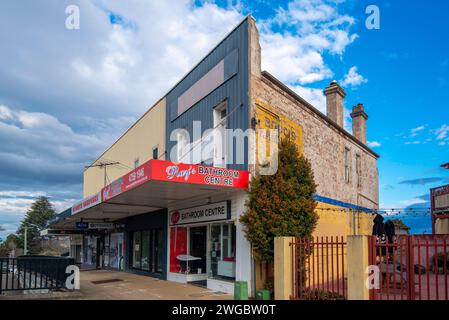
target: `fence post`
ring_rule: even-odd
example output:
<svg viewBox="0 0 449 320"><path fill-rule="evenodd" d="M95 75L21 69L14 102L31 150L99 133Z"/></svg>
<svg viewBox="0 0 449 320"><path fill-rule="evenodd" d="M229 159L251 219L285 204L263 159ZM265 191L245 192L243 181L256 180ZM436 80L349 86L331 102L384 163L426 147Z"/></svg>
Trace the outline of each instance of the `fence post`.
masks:
<svg viewBox="0 0 449 320"><path fill-rule="evenodd" d="M367 280L367 269L369 265L368 256L369 249L368 242L368 236L347 236L347 273L348 295L348 300L369 300L369 289L366 284Z"/></svg>
<svg viewBox="0 0 449 320"><path fill-rule="evenodd" d="M293 269L294 268L293 263L293 252L291 244L295 241L295 237L276 237L274 240L274 296L275 300L289 300L292 296L294 284Z"/></svg>

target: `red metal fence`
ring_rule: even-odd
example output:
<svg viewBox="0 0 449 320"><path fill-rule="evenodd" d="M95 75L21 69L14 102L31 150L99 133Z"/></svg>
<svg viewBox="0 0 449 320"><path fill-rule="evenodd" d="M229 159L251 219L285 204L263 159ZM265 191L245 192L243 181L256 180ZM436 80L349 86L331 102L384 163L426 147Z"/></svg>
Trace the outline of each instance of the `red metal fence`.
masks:
<svg viewBox="0 0 449 320"><path fill-rule="evenodd" d="M449 235L414 235L393 237L391 242L386 241L382 242L374 236L369 237L369 264L373 266L370 281L371 286L370 295L371 300L448 300L449 292Z"/></svg>
<svg viewBox="0 0 449 320"><path fill-rule="evenodd" d="M313 237L311 238L297 238L290 244L293 258L292 274L294 282L291 298L305 300L338 300L347 298L347 286L345 273L346 267L346 243L343 237Z"/></svg>

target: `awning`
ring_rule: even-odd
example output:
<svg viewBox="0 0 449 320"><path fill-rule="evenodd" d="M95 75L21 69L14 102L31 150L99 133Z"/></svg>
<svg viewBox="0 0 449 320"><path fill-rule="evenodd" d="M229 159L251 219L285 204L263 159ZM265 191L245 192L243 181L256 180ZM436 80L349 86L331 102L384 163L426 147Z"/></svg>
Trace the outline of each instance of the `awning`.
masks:
<svg viewBox="0 0 449 320"><path fill-rule="evenodd" d="M152 159L121 177L105 187L99 192L80 201L48 223L51 229L75 229L75 223L82 220L87 222L104 221L113 222L128 217L167 208L172 202L211 196L220 193L229 193L248 188L249 172L201 165L174 163L169 161Z"/></svg>

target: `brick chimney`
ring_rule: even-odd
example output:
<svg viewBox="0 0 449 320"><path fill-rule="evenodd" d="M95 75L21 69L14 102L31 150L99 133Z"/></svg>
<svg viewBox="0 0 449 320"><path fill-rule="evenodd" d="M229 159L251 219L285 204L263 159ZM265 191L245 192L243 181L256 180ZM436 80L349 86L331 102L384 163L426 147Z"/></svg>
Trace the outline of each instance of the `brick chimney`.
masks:
<svg viewBox="0 0 449 320"><path fill-rule="evenodd" d="M365 144L366 144L366 120L368 119L368 115L365 113L363 104L359 103L358 105L354 106L351 114L352 122L353 134L357 139Z"/></svg>
<svg viewBox="0 0 449 320"><path fill-rule="evenodd" d="M344 91L337 82L336 80L333 80L328 87L324 88L324 93L326 96L327 112L327 116L341 127L345 126L343 120L344 118L344 111L343 102L346 95Z"/></svg>

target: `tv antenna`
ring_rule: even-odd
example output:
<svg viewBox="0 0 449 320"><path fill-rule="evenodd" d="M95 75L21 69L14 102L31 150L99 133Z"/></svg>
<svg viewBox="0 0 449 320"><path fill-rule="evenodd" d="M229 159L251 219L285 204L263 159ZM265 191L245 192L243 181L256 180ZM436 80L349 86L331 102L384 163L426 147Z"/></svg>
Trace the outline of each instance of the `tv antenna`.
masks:
<svg viewBox="0 0 449 320"><path fill-rule="evenodd" d="M107 182L107 167L120 164L120 162L106 161L101 161L97 163L87 166L85 166L86 169L94 167L97 167L101 169L104 169L104 187L106 186Z"/></svg>

